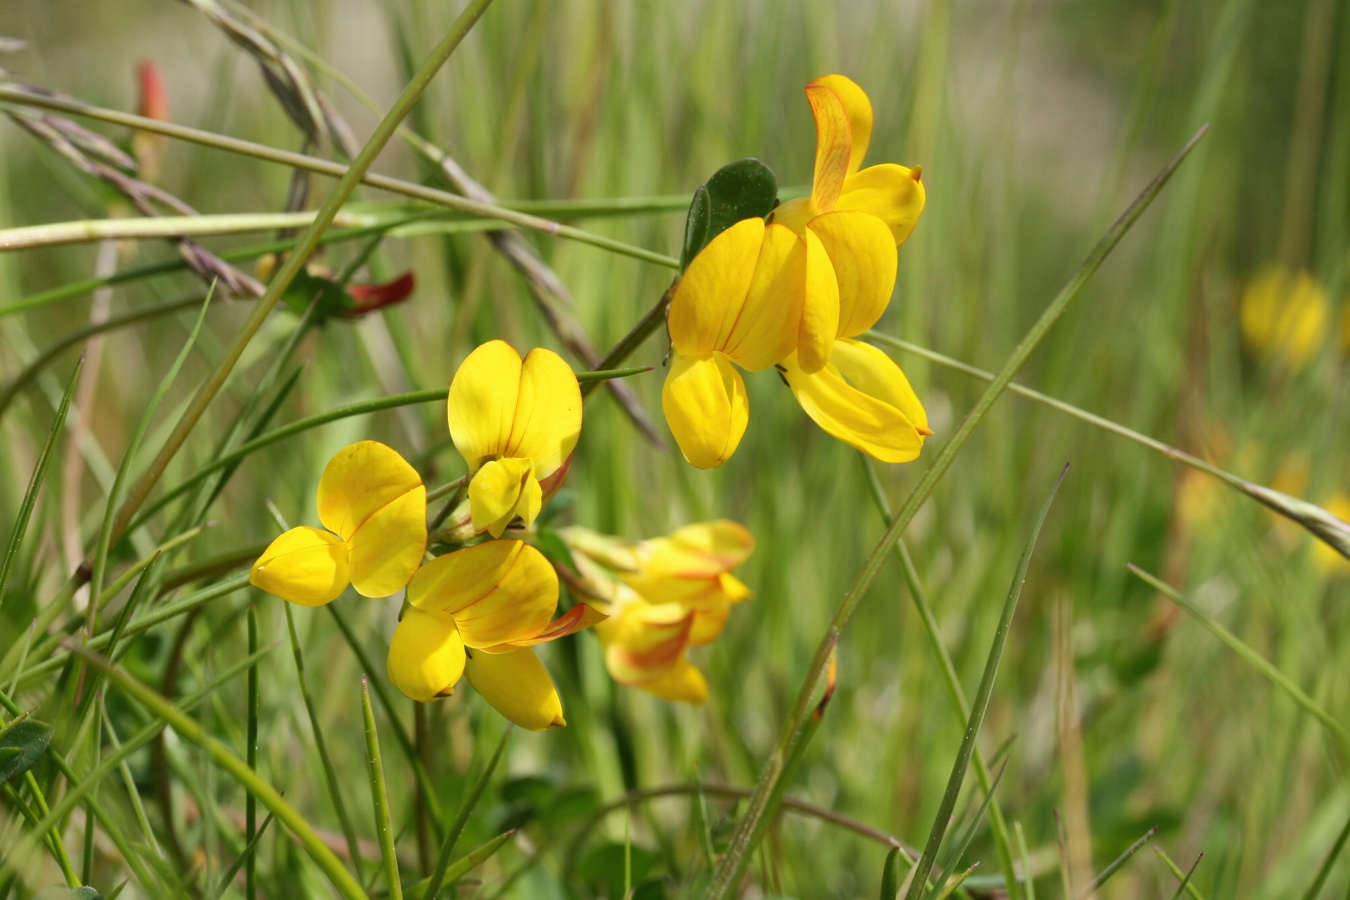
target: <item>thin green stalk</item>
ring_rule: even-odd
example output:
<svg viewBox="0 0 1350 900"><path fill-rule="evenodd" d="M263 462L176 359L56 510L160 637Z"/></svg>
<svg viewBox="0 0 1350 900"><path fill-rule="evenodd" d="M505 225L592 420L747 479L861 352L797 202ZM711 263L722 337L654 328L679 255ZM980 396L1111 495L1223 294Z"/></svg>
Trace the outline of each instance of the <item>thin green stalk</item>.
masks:
<svg viewBox="0 0 1350 900"><path fill-rule="evenodd" d="M1077 900L1086 900L1092 896L1141 849L1151 840L1158 830L1156 826L1151 828L1097 875L1082 893L1077 896Z"/></svg>
<svg viewBox="0 0 1350 900"><path fill-rule="evenodd" d="M343 784L331 759L318 712L308 683L301 646L295 627L291 604L287 602L283 604L301 694L314 737L316 749L322 765L330 796L348 847L348 852L358 877L361 877L361 857L356 833L343 799Z"/></svg>
<svg viewBox="0 0 1350 900"><path fill-rule="evenodd" d="M43 816L23 801L16 786L4 783L5 797L28 823L33 830L33 840L39 840L45 846L60 869L68 887L76 888L82 883L60 838L58 825L39 832L38 827L41 823ZM41 795L38 785L30 772L25 772L25 780L33 794L35 804ZM8 860L0 860L0 874L15 874ZM17 862L19 854L14 854L13 859Z"/></svg>
<svg viewBox="0 0 1350 900"><path fill-rule="evenodd" d="M1199 854L1189 870L1185 874L1172 897L1171 900L1179 900L1188 887L1195 872L1203 858L1203 853Z"/></svg>
<svg viewBox="0 0 1350 900"><path fill-rule="evenodd" d="M811 662L791 712L782 729L775 750L766 761L755 793L738 823L731 846L715 874L709 895L716 900L728 900L753 848L748 839L768 811L768 800L781 776L787 750L799 732L826 665L830 648L843 626L847 624L877 574L891 545L896 541L954 461L958 453L1060 316L1116 245L1147 208L1208 129L1202 128L1139 196L1099 242L1082 265L1017 346L996 377L901 507L896 519L872 551L856 579L841 602Z"/></svg>
<svg viewBox="0 0 1350 900"><path fill-rule="evenodd" d="M113 543L124 532L235 367L241 356L285 291L307 263L338 212L433 78L493 0L471 0L444 37L377 126L358 156L344 173L292 254L284 262L223 358L195 396L141 480L130 493L117 515L109 536Z"/></svg>
<svg viewBox="0 0 1350 900"><path fill-rule="evenodd" d="M1304 900L1317 900L1340 854L1350 839L1350 819L1345 824L1332 846L1312 883L1304 896Z"/></svg>
<svg viewBox="0 0 1350 900"><path fill-rule="evenodd" d="M0 252L110 240L140 240L239 234L273 230L301 228L311 224L316 214L312 212L174 216L135 219L131 218L79 220L18 227L0 230ZM344 213L334 217L334 224L340 227L370 226L369 217Z"/></svg>
<svg viewBox="0 0 1350 900"><path fill-rule="evenodd" d="M944 837L963 784L965 773L976 744L988 707L1004 649L1038 537L1058 491L1068 471L1066 465L1042 507L1021 556L1004 604L964 734L922 856L916 866L915 874L906 900L919 900ZM1007 886L1011 894L1016 891L1014 884Z"/></svg>
<svg viewBox="0 0 1350 900"><path fill-rule="evenodd" d="M247 678L247 716L246 761L249 768L256 772L258 765L258 727L260 708L260 690L257 663L249 666ZM245 802L245 829L246 847L253 845L259 834L257 827L257 798L252 794L247 794ZM256 606L250 602L247 611L248 654L252 655L258 653L258 623ZM248 900L256 900L256 859L252 853L246 853L245 872L245 895Z"/></svg>
<svg viewBox="0 0 1350 900"><path fill-rule="evenodd" d="M139 789L135 782L134 777L126 761L126 754L131 751L124 751L124 744L120 741L113 723L103 709L102 720L113 754L122 754L116 765L129 801L141 832L141 837L156 856L162 856L162 852L146 813Z"/></svg>
<svg viewBox="0 0 1350 900"><path fill-rule="evenodd" d="M0 607L2 607L6 596L9 577L32 515L36 502L57 437L63 427L74 391L84 362L82 354L74 368L59 406L54 421L38 459L21 504L19 514L4 556L0 563ZM0 415L4 411L0 405Z"/></svg>
<svg viewBox="0 0 1350 900"><path fill-rule="evenodd" d="M356 173L352 181L484 218L583 243L670 269L678 269L678 259L608 238L551 220L494 204L478 202L456 194L385 176L367 173L363 163L364 152L348 167L338 163L200 130L37 93L10 85L0 87L0 103L43 108L171 137L205 146L344 180ZM487 5L492 0L475 0L466 13Z"/></svg>
<svg viewBox="0 0 1350 900"><path fill-rule="evenodd" d="M960 879L951 889L947 888L955 872L956 867L964 856L989 808L999 784L1006 771L1007 763L1005 759L994 779L992 788L986 792L981 804L972 818L963 834L956 843L956 847L948 863L934 882L934 886L928 895L927 900L938 900L939 895L948 896L965 878Z"/></svg>
<svg viewBox="0 0 1350 900"><path fill-rule="evenodd" d="M509 723L497 744L495 751L471 786L462 803L454 821L449 825L432 874L422 895L425 900L435 900L450 867L454 849L501 758L513 728Z"/></svg>
<svg viewBox="0 0 1350 900"><path fill-rule="evenodd" d="M1315 718L1340 741L1342 750L1350 754L1350 734L1344 724L1332 716L1292 681L1261 655L1172 587L1130 562L1126 567L1128 571L1167 597L1202 624L1246 662L1259 672L1274 685L1282 690L1299 706Z"/></svg>
<svg viewBox="0 0 1350 900"><path fill-rule="evenodd" d="M240 854L220 878L216 890L212 896L212 900L218 900L225 895L241 866L246 865L255 858L258 845L270 825L274 820L274 816L269 814L264 820L256 832L246 844Z"/></svg>
<svg viewBox="0 0 1350 900"><path fill-rule="evenodd" d="M678 277L666 290L658 301L629 332L610 351L595 367L596 376L603 371L619 366L666 321L666 314L678 283ZM594 383L582 383L581 390L583 401L593 393L598 385Z"/></svg>
<svg viewBox="0 0 1350 900"><path fill-rule="evenodd" d="M1176 879L1184 884L1187 894L1194 900L1205 900L1193 884L1187 882L1185 874L1163 849L1155 845L1153 849Z"/></svg>
<svg viewBox="0 0 1350 900"><path fill-rule="evenodd" d="M1025 890L1025 900L1036 900L1034 881L1034 874L1032 870L1030 854L1023 829L1020 822L1014 822L1014 832L1017 843L1019 856L1022 864L1022 886Z"/></svg>
<svg viewBox="0 0 1350 900"><path fill-rule="evenodd" d="M365 892L336 856L310 826L303 814L290 805L271 785L256 775L247 764L166 699L126 673L84 647L70 644L70 650L89 664L99 668L127 694L147 708L176 732L179 737L203 750L213 763L231 776L246 790L255 795L295 837L310 857L327 876L341 895L352 900L367 900Z"/></svg>
<svg viewBox="0 0 1350 900"><path fill-rule="evenodd" d="M388 800L379 746L377 729L366 679L364 675L361 680L361 698L367 750L367 758L377 834L381 848L390 899L402 900L403 893L388 806Z"/></svg>

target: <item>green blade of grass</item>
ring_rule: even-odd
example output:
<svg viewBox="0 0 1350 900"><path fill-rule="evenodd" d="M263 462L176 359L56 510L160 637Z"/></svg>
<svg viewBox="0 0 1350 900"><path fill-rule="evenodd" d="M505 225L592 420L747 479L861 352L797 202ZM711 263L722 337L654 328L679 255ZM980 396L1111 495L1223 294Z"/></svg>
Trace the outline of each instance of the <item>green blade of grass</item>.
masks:
<svg viewBox="0 0 1350 900"><path fill-rule="evenodd" d="M735 829L730 848L716 871L709 896L717 900L729 900L753 848L751 837L768 811L768 801L782 775L787 753L802 725L825 668L831 643L850 619L880 569L886 555L955 460L956 456L1045 336L1109 254L1148 207L1208 129L1202 127L1146 187L1100 241L1016 347L995 378L903 504L893 523L875 546L836 611L826 635L822 637L775 748L764 764L756 791Z"/></svg>
<svg viewBox="0 0 1350 900"><path fill-rule="evenodd" d="M1030 854L1023 830L1020 822L1014 822L1014 832L1018 848L1018 852L1022 865L1022 878L1020 883L1025 890L1025 900L1036 900L1033 871L1032 870Z"/></svg>
<svg viewBox="0 0 1350 900"><path fill-rule="evenodd" d="M497 744L494 751L481 772L471 786L453 821L446 830L446 836L440 851L432 874L427 882L423 897L433 900L437 896L450 870L454 848L498 765L503 754L509 738L513 731L513 727L509 723Z"/></svg>
<svg viewBox="0 0 1350 900"><path fill-rule="evenodd" d="M475 868L497 853L500 848L515 835L515 828L499 835L462 857L449 867L444 875L444 883L453 884L462 878ZM434 896L425 891L430 884L429 880L410 886L409 895L420 900L434 900Z"/></svg>
<svg viewBox="0 0 1350 900"><path fill-rule="evenodd" d="M1152 839L1158 830L1156 826L1151 828L1097 875L1083 892L1078 895L1077 900L1086 900L1091 897L1141 849Z"/></svg>
<svg viewBox="0 0 1350 900"><path fill-rule="evenodd" d="M985 796L963 835L957 840L955 852L936 880L927 900L935 900L941 892L944 896L952 891L943 889L950 882L957 866L972 842L978 828L990 807L991 801L1006 770L1007 763L1005 759L994 779L991 788Z"/></svg>
<svg viewBox="0 0 1350 900"><path fill-rule="evenodd" d="M1185 875L1172 896L1171 900L1179 900L1185 892L1195 872L1203 858L1203 854L1200 854Z"/></svg>
<svg viewBox="0 0 1350 900"><path fill-rule="evenodd" d="M1040 510L1018 562L1017 568L1003 607L963 737L922 856L916 866L916 872L906 900L918 900L935 861L960 792L966 771L987 711L1003 652L1037 540L1058 491L1068 471L1066 465Z"/></svg>
<svg viewBox="0 0 1350 900"><path fill-rule="evenodd" d="M247 683L246 762L249 768L256 772L258 765L258 729L260 705L260 692L257 662L248 668ZM242 856L245 860L245 895L248 900L256 900L256 860L249 848L255 845L261 833L257 827L257 798L251 793L245 797L245 831L246 849ZM256 605L251 603L247 608L247 642L249 656L258 652L258 625ZM232 873L222 878L222 885L228 884Z"/></svg>
<svg viewBox="0 0 1350 900"><path fill-rule="evenodd" d="M274 820L274 816L269 814L248 841L239 855L220 878L216 889L211 896L212 900L220 900L228 890L232 881L241 867L249 864L256 856L256 850L267 829Z"/></svg>
<svg viewBox="0 0 1350 900"><path fill-rule="evenodd" d="M364 675L361 680L361 699L366 741L367 759L377 837L380 845L388 888L388 896L395 900L402 900L403 892L389 812L388 799L375 719L367 685L367 679Z"/></svg>
<svg viewBox="0 0 1350 900"><path fill-rule="evenodd" d="M38 493L41 487L56 439L63 427L84 361L82 354L73 370L45 443L40 453L20 507L20 511L3 558L0 562L0 607L2 607L7 593L8 582L12 568L22 543L35 506Z"/></svg>
<svg viewBox="0 0 1350 900"><path fill-rule="evenodd" d="M1292 681L1261 655L1175 589L1130 562L1126 567L1128 571L1167 597L1202 624L1240 657L1264 676L1271 683L1285 692L1294 702L1324 725L1340 742L1344 751L1350 752L1350 735L1345 725L1331 715Z"/></svg>
<svg viewBox="0 0 1350 900"><path fill-rule="evenodd" d="M100 669L126 693L171 727L183 739L201 749L214 764L232 777L246 790L254 794L295 837L309 856L328 878L341 895L352 900L366 900L366 894L356 880L308 823L303 814L287 803L273 786L256 775L246 763L165 698L119 668L81 646L71 645L69 649L87 663Z"/></svg>
<svg viewBox="0 0 1350 900"><path fill-rule="evenodd" d="M1180 868L1161 847L1156 845L1152 848L1176 879L1183 884L1189 897L1193 900L1204 900L1204 898L1192 883L1186 881L1185 873Z"/></svg>
<svg viewBox="0 0 1350 900"><path fill-rule="evenodd" d="M1304 896L1304 900L1317 900L1340 854L1350 839L1350 819L1341 830L1308 890Z"/></svg>
<svg viewBox="0 0 1350 900"><path fill-rule="evenodd" d="M887 853L883 867L880 894L881 900L895 900L900 887L900 847L892 847Z"/></svg>

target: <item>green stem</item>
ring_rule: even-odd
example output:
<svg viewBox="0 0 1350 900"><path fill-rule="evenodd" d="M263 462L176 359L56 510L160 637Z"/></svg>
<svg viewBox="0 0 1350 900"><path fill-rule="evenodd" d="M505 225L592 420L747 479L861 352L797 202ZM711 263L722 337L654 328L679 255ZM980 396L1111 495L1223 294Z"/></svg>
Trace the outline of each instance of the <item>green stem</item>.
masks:
<svg viewBox="0 0 1350 900"><path fill-rule="evenodd" d="M375 720L366 677L361 678L361 698L367 750L367 758L377 832L383 858L390 900L402 900L403 895L393 834L389 815L388 800Z"/></svg>
<svg viewBox="0 0 1350 900"><path fill-rule="evenodd" d="M595 367L595 374L614 368L623 362L665 322L666 314L678 283L677 278L653 307L611 350ZM581 390L583 400L591 395L598 386L598 382L582 383Z"/></svg>

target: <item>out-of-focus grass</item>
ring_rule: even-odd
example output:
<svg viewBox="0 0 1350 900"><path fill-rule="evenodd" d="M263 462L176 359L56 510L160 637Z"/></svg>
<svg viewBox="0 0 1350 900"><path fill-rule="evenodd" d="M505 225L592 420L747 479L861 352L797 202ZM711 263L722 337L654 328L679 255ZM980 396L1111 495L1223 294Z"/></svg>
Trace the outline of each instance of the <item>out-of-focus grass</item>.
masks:
<svg viewBox="0 0 1350 900"><path fill-rule="evenodd" d="M1310 270L1344 312L1350 174L1350 11L1328 0L1013 4L564 2L495 5L425 97L411 124L502 198L592 198L689 192L725 161L752 154L769 163L786 186L807 183L814 139L801 85L827 71L853 76L877 106L870 160L923 164L930 205L901 258L898 293L880 329L994 370L1130 195L1204 121L1207 139L1032 359L1021 382L1316 502L1350 488L1347 351L1331 330L1315 363L1298 373L1244 351L1235 313L1242 286L1267 261ZM1350 707L1348 581L1315 566L1308 538L1243 498L1117 438L1010 395L986 421L905 537L967 692L973 691L1030 518L1062 464L1074 463L1034 560L983 734L986 755L1015 734L998 802L1025 833L1039 897L1059 891L1055 809L1099 870L1147 830L1183 870L1204 851L1191 883L1203 897L1291 897L1307 890L1350 813L1342 754L1310 719L1226 648L1124 571L1131 561L1180 588L1334 714ZM700 518L735 517L759 540L742 577L757 593L698 660L713 688L706 708L677 708L608 682L596 642L585 634L548 654L567 706L568 729L513 737L497 781L460 842L464 852L519 821L525 834L480 870L488 889L543 843L542 861L509 889L512 896L564 896L586 881L566 851L589 800L676 783L752 784L831 611L882 530L855 453L818 432L771 373L750 378L752 423L738 454L722 471L699 472L648 445L606 395L590 404L563 516L615 534L650 536ZM839 647L839 690L788 794L921 844L962 733L894 566L877 582ZM518 279L480 236L389 240L370 261L373 278L415 270L415 298L375 319L327 325L300 345L306 365L278 423L384 393L444 385L471 346L490 338L555 346ZM173 120L293 149L300 143L248 60L187 6L143 0L110 10L71 1L0 9L0 32L30 40L4 67L97 104L131 107L134 60L151 57L168 76ZM192 326L189 314L108 337L90 367L0 617L0 649L19 639L87 549L133 426ZM372 435L425 459L438 484L461 474L438 406L427 405L326 426L248 458L209 515L216 525L170 561L181 566L270 537L269 499L292 521L310 521L317 475L338 446ZM256 11L387 103L454 14L437 6L272 3ZM243 790L173 738L164 745L173 823L153 792L157 762L132 760L170 864L220 874L242 848ZM247 654L243 604L257 600L263 642L286 639L281 600L238 594L136 640L126 668L164 689L166 660L182 660L174 691L185 694ZM750 873L795 897L875 895L885 848L818 820L785 817ZM376 838L366 807L358 663L328 615L295 611L320 721L362 840ZM341 846L292 662L281 652L261 662L260 772ZM666 288L670 272L581 245L531 237L572 293L578 317L600 348L615 343ZM0 227L107 215L118 203L9 125L0 129ZM197 147L169 145L163 185L204 212L279 210L288 173ZM199 289L177 275L0 319L0 379L107 303L118 312ZM431 771L451 812L501 735L493 713L467 690L430 710ZM74 356L63 358L0 420L0 521L12 522ZM0 256L0 305L107 269L172 257L170 248L67 247ZM687 797L633 807L633 849L691 892L706 866ZM248 313L244 302L215 310L143 445L153 449ZM200 463L295 322L277 313L168 483ZM966 376L901 357L943 441L984 387ZM323 892L317 874L273 828L259 846L263 890ZM412 775L381 734L399 856L417 861ZM677 254L680 215L587 221L591 231ZM241 679L195 713L209 732L242 753L246 703ZM1178 881L1147 852L1107 883L1105 896L1170 896ZM391 606L345 597L342 612L377 665L394 622ZM1057 728L1054 621L1068 608L1076 729ZM925 461L881 472L886 492L901 498L923 472ZM130 870L98 839L95 870L105 891ZM416 180L426 169L399 146L376 168ZM607 817L577 853L625 838L622 812ZM316 75L359 131L376 118ZM657 414L660 372L628 380ZM99 799L131 824L131 806L109 781ZM986 877L998 870L985 834L970 849ZM165 539L163 519L137 535L139 553ZM530 820L543 798L576 789L572 801ZM634 361L659 367L665 347L657 338ZM1343 891L1350 871L1342 860L1326 884ZM1082 750L1065 755L1060 735L1077 731ZM715 832L729 807L708 795ZM363 874L374 878L380 853L372 842ZM109 716L137 715L110 693ZM36 706L49 686L23 693Z"/></svg>

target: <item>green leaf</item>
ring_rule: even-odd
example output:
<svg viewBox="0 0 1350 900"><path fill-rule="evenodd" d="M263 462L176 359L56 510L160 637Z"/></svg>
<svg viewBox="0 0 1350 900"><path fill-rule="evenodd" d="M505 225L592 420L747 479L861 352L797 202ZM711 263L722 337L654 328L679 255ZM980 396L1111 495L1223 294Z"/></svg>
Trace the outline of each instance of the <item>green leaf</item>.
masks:
<svg viewBox="0 0 1350 900"><path fill-rule="evenodd" d="M681 257L681 272L685 269L703 248L723 231L743 219L766 217L773 209L777 198L777 182L773 171L757 159L745 158L728 164L720 169L703 185L695 191L686 223L685 241Z"/></svg>
<svg viewBox="0 0 1350 900"><path fill-rule="evenodd" d="M297 275L283 294L281 300L296 316L302 316L314 304L313 320L317 323L321 323L329 318L351 313L358 304L344 286L333 280L302 271Z"/></svg>
<svg viewBox="0 0 1350 900"><path fill-rule="evenodd" d="M895 900L900 884L899 858L900 846L890 848L883 867L881 890L880 894L881 900Z"/></svg>
<svg viewBox="0 0 1350 900"><path fill-rule="evenodd" d="M94 887L84 886L72 889L64 886L53 886L42 891L35 896L34 900L103 900L103 896Z"/></svg>
<svg viewBox="0 0 1350 900"><path fill-rule="evenodd" d="M48 749L54 730L51 725L34 719L26 718L12 723L0 733L0 782L5 782L22 774L30 769L38 762Z"/></svg>

